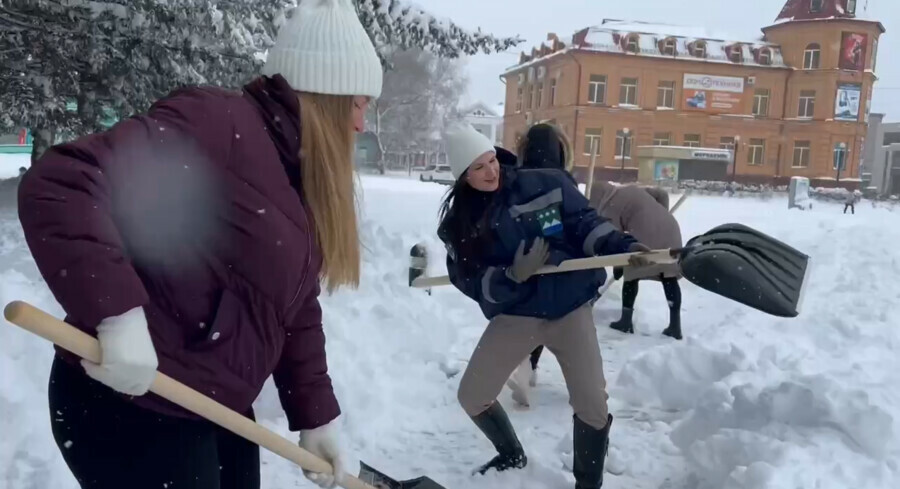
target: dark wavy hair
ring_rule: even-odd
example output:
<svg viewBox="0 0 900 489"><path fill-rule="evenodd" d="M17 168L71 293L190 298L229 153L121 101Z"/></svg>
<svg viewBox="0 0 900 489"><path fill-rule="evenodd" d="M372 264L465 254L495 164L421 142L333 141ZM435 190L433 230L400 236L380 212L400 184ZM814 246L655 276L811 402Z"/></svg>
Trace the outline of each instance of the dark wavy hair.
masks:
<svg viewBox="0 0 900 489"><path fill-rule="evenodd" d="M464 173L448 191L441 205L439 214L442 227L456 254L455 260L465 274L470 274L477 270L484 262L484 251L490 248L490 217L494 211L499 191L483 192L475 189L468 184ZM505 178L505 172L501 170L501 187Z"/></svg>

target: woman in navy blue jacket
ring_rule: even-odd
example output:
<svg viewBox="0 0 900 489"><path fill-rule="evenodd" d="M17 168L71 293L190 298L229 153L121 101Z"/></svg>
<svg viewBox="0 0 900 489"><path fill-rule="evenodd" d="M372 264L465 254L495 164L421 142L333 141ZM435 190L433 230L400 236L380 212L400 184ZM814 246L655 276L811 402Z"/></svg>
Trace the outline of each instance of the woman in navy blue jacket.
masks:
<svg viewBox="0 0 900 489"><path fill-rule="evenodd" d="M488 139L467 125L449 132L447 142L451 168L457 181L444 202L438 234L448 249L447 266L452 283L463 293L478 302L489 323L463 375L458 393L460 404L495 447L499 454L477 471L482 474L492 469L500 471L526 466L527 458L509 420L496 398L517 364L537 346L544 344L558 359L564 374L574 412L574 470L577 489L600 488L610 423L601 357L589 303L607 277L603 269L543 275L535 274L541 266L575 258L649 250L599 216L563 171L554 170L524 170L498 163L498 151Z"/></svg>

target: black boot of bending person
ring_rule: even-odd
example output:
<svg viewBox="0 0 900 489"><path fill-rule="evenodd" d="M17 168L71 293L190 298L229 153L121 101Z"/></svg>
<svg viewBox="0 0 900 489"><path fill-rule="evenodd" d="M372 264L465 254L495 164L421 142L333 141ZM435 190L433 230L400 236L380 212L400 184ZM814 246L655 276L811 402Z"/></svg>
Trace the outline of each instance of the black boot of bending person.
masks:
<svg viewBox="0 0 900 489"><path fill-rule="evenodd" d="M669 326L663 332L663 334L678 340L682 339L681 323L680 319L681 303L681 292L680 287L676 278L664 278L662 282L664 290L668 303L670 311L670 317Z"/></svg>
<svg viewBox="0 0 900 489"><path fill-rule="evenodd" d="M573 472L576 480L576 489L598 489L602 487L605 462L609 444L609 434L613 417L608 415L606 426L602 429L598 430L580 420L577 416L573 416L574 422L573 442L574 454Z"/></svg>
<svg viewBox="0 0 900 489"><path fill-rule="evenodd" d="M498 402L494 402L489 408L482 413L472 418L475 423L492 443L499 454L486 464L475 471L479 474L484 474L490 470L495 470L499 472L507 470L524 468L527 463L527 458L506 413Z"/></svg>
<svg viewBox="0 0 900 489"><path fill-rule="evenodd" d="M623 306L621 318L617 321L613 322L610 327L624 333L634 333L633 322L633 318L634 306L639 289L639 282L635 280L624 282L622 290L622 302Z"/></svg>

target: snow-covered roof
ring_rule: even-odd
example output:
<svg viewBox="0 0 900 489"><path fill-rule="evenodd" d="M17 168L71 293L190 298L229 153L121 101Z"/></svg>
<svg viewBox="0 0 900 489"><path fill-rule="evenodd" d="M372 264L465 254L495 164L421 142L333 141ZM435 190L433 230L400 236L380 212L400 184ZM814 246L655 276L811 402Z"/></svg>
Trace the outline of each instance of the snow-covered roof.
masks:
<svg viewBox="0 0 900 489"><path fill-rule="evenodd" d="M587 28L576 33L564 48L541 57L532 58L523 56L523 62L508 68L504 74L508 74L531 65L574 50L584 50L650 57L768 68L787 68L779 45L759 40L745 40L725 32L703 27L685 26L670 24L604 19L600 25ZM662 42L668 39L675 40L675 54L664 54L661 49ZM638 52L627 51L627 40L629 35L638 35ZM699 40L706 44L705 57L694 56L693 50ZM729 56L729 51L740 47L742 63L734 63ZM769 64L761 64L758 56L763 49L768 50L770 60Z"/></svg>
<svg viewBox="0 0 900 489"><path fill-rule="evenodd" d="M886 31L882 23L869 14L867 3L857 2L855 12L849 12L845 7L847 0L821 0L820 8L816 11L811 10L811 0L788 0L773 24L778 25L790 22L828 21L839 20L853 20L874 23L878 25L882 32Z"/></svg>
<svg viewBox="0 0 900 489"><path fill-rule="evenodd" d="M742 56L741 65L761 67L786 68L779 45L758 40L742 40L723 32L713 31L704 27L693 27L641 22L630 22L605 19L601 25L588 28L578 47L594 51L629 54L671 59L678 59L716 63L735 64L728 56L728 50L740 45ZM676 44L676 54L662 54L659 43L669 38L674 39ZM634 53L626 51L627 43L623 40L630 35L638 35L639 52ZM701 58L692 54L691 49L697 40L706 43L706 58ZM755 52L765 48L771 53L770 64L760 64Z"/></svg>
<svg viewBox="0 0 900 489"><path fill-rule="evenodd" d="M475 114L475 112L480 110L485 114L484 117L498 117L499 115L496 110L490 107L486 104L482 102L477 102L462 109L461 112L467 116L471 116Z"/></svg>

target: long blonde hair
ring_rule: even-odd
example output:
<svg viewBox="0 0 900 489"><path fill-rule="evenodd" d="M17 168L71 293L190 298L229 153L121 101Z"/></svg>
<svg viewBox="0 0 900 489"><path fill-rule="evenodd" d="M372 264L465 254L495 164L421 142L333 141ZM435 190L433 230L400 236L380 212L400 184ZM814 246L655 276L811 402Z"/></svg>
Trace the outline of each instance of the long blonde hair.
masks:
<svg viewBox="0 0 900 489"><path fill-rule="evenodd" d="M357 201L354 183L353 147L354 143L353 130L350 125L353 103L353 97L310 93L299 93L301 129L301 176L304 197L313 217L316 238L323 257L321 276L326 282L329 293L341 286L357 287L360 280L361 257L357 215Z"/></svg>

